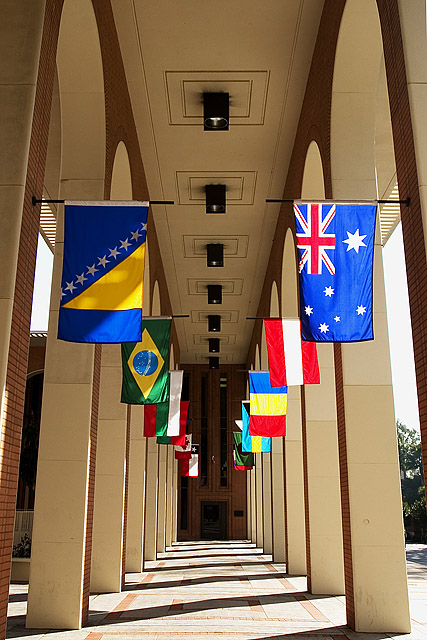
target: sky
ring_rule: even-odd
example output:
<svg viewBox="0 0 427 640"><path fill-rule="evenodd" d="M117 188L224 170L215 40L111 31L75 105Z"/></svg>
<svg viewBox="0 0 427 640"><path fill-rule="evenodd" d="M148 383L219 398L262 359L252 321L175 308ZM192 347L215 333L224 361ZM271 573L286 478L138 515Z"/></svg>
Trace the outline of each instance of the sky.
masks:
<svg viewBox="0 0 427 640"><path fill-rule="evenodd" d="M419 430L419 422L411 330L406 278L406 273L401 225L400 222L383 249L383 255L389 334L393 388L396 418L411 428ZM43 238L39 235L31 326L31 331L47 331L51 284L53 257Z"/></svg>

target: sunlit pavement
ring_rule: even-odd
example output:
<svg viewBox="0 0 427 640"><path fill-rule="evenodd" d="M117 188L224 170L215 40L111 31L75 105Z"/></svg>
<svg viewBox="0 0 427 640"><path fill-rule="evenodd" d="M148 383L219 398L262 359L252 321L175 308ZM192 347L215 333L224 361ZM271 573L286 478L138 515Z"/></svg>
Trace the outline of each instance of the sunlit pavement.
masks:
<svg viewBox="0 0 427 640"><path fill-rule="evenodd" d="M299 636L307 640L355 640L356 635L365 640L377 640L390 637L427 640L427 545L407 545L408 575L412 623L412 633L400 637L389 634L357 634L346 627L345 598L308 594L306 590L306 577L287 576L284 565L271 563L271 558L247 542L200 541L189 543L179 543L170 548L154 562L147 563L143 574L127 574L126 589L121 593L91 596L89 623L84 629L76 631L46 631L25 629L25 620L27 585L11 584L7 638L30 637L34 640L41 638L68 640L110 640L169 639L178 640L192 638L203 640L219 637L234 640L270 640L288 637L293 640Z"/></svg>

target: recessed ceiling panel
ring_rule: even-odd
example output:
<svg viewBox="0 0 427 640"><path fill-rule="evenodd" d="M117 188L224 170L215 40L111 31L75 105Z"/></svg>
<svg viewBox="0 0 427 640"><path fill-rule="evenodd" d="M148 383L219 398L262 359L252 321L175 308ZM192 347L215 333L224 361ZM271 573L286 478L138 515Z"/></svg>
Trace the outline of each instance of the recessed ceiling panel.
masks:
<svg viewBox="0 0 427 640"><path fill-rule="evenodd" d="M193 340L194 344L207 346L210 338L218 338L220 341L220 346L228 344L236 344L236 334L223 334L221 333L216 335L210 334L193 334Z"/></svg>
<svg viewBox="0 0 427 640"><path fill-rule="evenodd" d="M223 295L241 295L243 288L243 279L238 278L236 279L223 279L219 278L215 279L206 279L202 280L190 278L188 281L188 293L191 295L200 294L207 295L207 287L212 284L221 285ZM214 307L218 305L211 305Z"/></svg>
<svg viewBox="0 0 427 640"><path fill-rule="evenodd" d="M180 171L176 172L178 199L179 204L191 204L204 205L206 200L205 189L206 184L226 184L226 199L227 203L232 204L249 205L253 205L256 181L256 171L219 171Z"/></svg>
<svg viewBox="0 0 427 640"><path fill-rule="evenodd" d="M184 252L184 257L196 257L194 258L206 257L206 245L212 243L220 243L224 245L224 256L239 258L243 258L247 257L248 244L249 240L249 236L239 236L235 237L231 236L224 236L219 235L215 236L183 236Z"/></svg>
<svg viewBox="0 0 427 640"><path fill-rule="evenodd" d="M208 310L202 311L197 310L192 310L190 315L192 323L208 323L208 315L217 315L221 316L221 323L237 323L239 319L239 311L236 310L232 311L226 310L228 311L212 311ZM212 332L212 337L215 337L215 332Z"/></svg>
<svg viewBox="0 0 427 640"><path fill-rule="evenodd" d="M170 124L177 125L193 125L200 126L203 119L203 101L202 97L204 92L228 92L230 96L230 125L261 125L264 121L269 75L269 71L218 71L214 72L206 70L204 71L165 71L165 80Z"/></svg>

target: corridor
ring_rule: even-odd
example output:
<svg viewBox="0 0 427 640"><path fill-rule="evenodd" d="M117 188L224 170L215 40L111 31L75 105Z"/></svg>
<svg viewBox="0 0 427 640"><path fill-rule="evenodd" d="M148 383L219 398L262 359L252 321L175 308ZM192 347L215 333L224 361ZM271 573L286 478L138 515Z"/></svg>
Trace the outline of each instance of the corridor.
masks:
<svg viewBox="0 0 427 640"><path fill-rule="evenodd" d="M135 640L187 639L208 640L216 637L237 640L270 640L303 634L307 640L353 640L358 635L346 627L344 597L313 596L306 593L306 577L290 577L285 574L285 565L271 563L271 556L264 555L251 543L235 541L223 542L200 541L176 544L154 562L147 563L146 570L143 574L128 574L126 587L123 593L95 595L91 597L89 623L84 629L76 631L44 632L40 630L25 630L26 585L12 585L9 609L8 638L28 637L32 640L43 638L66 640ZM427 639L427 628L424 623L425 593L413 593L421 587L419 580L424 578L423 558L418 550L409 565L410 586L413 572L417 580L416 589L411 589L411 600L418 597L418 623L413 618L413 632L404 638ZM392 636L388 634L364 634L364 640L374 640Z"/></svg>

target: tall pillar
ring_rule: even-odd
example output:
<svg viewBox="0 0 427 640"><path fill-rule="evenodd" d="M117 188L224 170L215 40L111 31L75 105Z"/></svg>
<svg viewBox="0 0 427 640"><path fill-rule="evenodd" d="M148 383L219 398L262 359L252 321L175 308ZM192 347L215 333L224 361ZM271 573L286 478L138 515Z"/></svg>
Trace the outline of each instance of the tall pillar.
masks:
<svg viewBox="0 0 427 640"><path fill-rule="evenodd" d="M121 353L120 345L104 345L102 350L97 448L95 482L95 494L93 526L91 574L91 592L98 593L121 592L124 575L122 577L123 557L124 512L127 430L127 405L120 402L122 374Z"/></svg>
<svg viewBox="0 0 427 640"><path fill-rule="evenodd" d="M251 478L252 474L248 472L246 476L247 484L246 494L247 498L246 509L247 531L247 539L251 541L252 514L251 509Z"/></svg>
<svg viewBox="0 0 427 640"><path fill-rule="evenodd" d="M166 485L167 477L167 453L168 445L159 445L158 468L158 489L157 512L157 553L164 553L166 545L166 509L167 489Z"/></svg>
<svg viewBox="0 0 427 640"><path fill-rule="evenodd" d="M256 465L250 474L251 488L251 527L250 531L251 533L250 537L252 543L256 544L257 540L257 512L256 489ZM256 461L256 455L255 458Z"/></svg>
<svg viewBox="0 0 427 640"><path fill-rule="evenodd" d="M370 632L410 632L410 626L399 468L390 366L380 236L377 232L374 262L375 277L374 286L374 328L375 340L363 343L343 344L336 350L338 424L342 486L344 553L346 569L346 593L348 624L357 631Z"/></svg>
<svg viewBox="0 0 427 640"><path fill-rule="evenodd" d="M287 533L287 572L294 575L306 575L306 540L304 498L303 461L302 440L301 397L300 387L288 387L287 432L284 441L284 449L286 473L286 511Z"/></svg>
<svg viewBox="0 0 427 640"><path fill-rule="evenodd" d="M305 462L307 489L306 502L308 521L308 559L307 566L308 590L315 594L345 594L342 531L340 481L337 430L333 345L318 344L317 348L321 380L321 385L308 385L304 386L305 402Z"/></svg>
<svg viewBox="0 0 427 640"><path fill-rule="evenodd" d="M145 500L144 557L144 561L155 561L157 550L157 502L158 480L158 450L161 445L157 445L156 438L147 438L146 457L146 481Z"/></svg>
<svg viewBox="0 0 427 640"><path fill-rule="evenodd" d="M166 547L170 547L172 543L172 519L173 497L172 495L173 491L173 469L174 449L174 445L168 445L167 450L167 465L166 488L166 516L165 520L166 524L165 541Z"/></svg>
<svg viewBox="0 0 427 640"><path fill-rule="evenodd" d="M60 341L56 339L59 310L59 298L62 269L63 239L63 208L59 209L46 354L33 531L27 616L26 623L28 628L78 629L86 622L88 609L90 576L94 482L101 354L101 347L83 343L79 344ZM82 199L96 199L101 197L99 181L79 181L78 193ZM75 199L77 186L64 184L61 196L68 197L67 189Z"/></svg>
<svg viewBox="0 0 427 640"><path fill-rule="evenodd" d="M146 439L143 435L144 406L132 405L131 409L130 438L129 471L126 540L126 555L125 568L126 572L143 572L143 567L144 510L146 473L145 465L146 453Z"/></svg>
<svg viewBox="0 0 427 640"><path fill-rule="evenodd" d="M256 544L257 548L263 549L264 543L263 507L263 488L262 465L262 454L256 452L255 457L255 467L256 489Z"/></svg>
<svg viewBox="0 0 427 640"><path fill-rule="evenodd" d="M178 461L173 458L173 479L172 502L172 543L177 542L178 520Z"/></svg>
<svg viewBox="0 0 427 640"><path fill-rule="evenodd" d="M285 516L284 476L283 459L283 438L272 438L271 461L271 485L272 507L273 546L273 562L280 563L286 562Z"/></svg>
<svg viewBox="0 0 427 640"><path fill-rule="evenodd" d="M37 242L38 221L28 200L26 209L32 217L32 223L21 228L33 116L35 103L36 87L43 23L45 0L36 0L29 5L23 2L3 2L0 30L0 56L2 61L0 72L0 136L4 151L0 165L0 392L0 424L1 430L0 453L1 458L0 481L0 496L2 507L0 517L0 564L2 577L0 596L0 636L5 634L13 535L22 423L23 402L21 398L25 390L26 356L31 309L32 281ZM21 293L15 294L18 260L24 256L19 248L20 236L26 242L24 262L21 266ZM18 323L12 323L14 298L19 316ZM12 398L18 394L17 409L12 406ZM37 145L37 159L43 156ZM11 328L16 331L11 343ZM47 90L44 95L46 104L49 94ZM25 337L25 341L19 339L21 334ZM35 188L34 182L28 187ZM9 350L12 346L9 363Z"/></svg>
<svg viewBox="0 0 427 640"><path fill-rule="evenodd" d="M263 518L264 526L264 554L272 554L273 549L272 528L272 503L271 480L271 453L260 453L262 464L263 490L262 495Z"/></svg>

